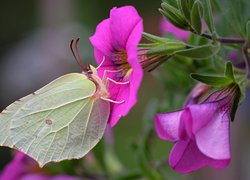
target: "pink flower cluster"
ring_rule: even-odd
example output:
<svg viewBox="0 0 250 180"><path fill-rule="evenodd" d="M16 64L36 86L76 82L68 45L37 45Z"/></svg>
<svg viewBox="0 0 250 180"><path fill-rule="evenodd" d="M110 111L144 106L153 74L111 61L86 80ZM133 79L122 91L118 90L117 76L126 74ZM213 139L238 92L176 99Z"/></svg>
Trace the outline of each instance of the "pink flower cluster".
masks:
<svg viewBox="0 0 250 180"><path fill-rule="evenodd" d="M181 173L187 173L198 169L204 166L211 166L215 168L224 168L229 164L230 160L229 135L230 109L233 101L231 96L212 98L218 94L216 93L209 98L201 104L189 104L182 110L170 113L161 114L157 114L155 118L156 129L159 137L165 140L176 143L173 148L169 157L169 162L172 168ZM97 26L95 34L89 39L94 47L94 53L96 61L100 66L98 73L101 78L107 78L109 85L110 98L117 102L123 101L123 103L112 103L111 114L109 121L110 125L114 126L123 115L124 117L135 104L137 100L137 92L143 77L142 68L138 59L138 44L141 38L143 29L142 19L133 7L129 6L118 8L113 8L110 13L110 17L104 20ZM189 35L189 32L178 29L165 20L162 23L162 30L171 32L179 39L186 41ZM196 102L196 100L189 100L188 103L192 102Z"/></svg>

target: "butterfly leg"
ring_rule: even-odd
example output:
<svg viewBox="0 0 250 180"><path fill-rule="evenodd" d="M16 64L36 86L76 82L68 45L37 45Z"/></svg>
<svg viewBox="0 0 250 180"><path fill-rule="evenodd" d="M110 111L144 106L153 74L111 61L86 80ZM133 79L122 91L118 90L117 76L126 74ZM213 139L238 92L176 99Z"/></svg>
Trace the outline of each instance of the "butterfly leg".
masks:
<svg viewBox="0 0 250 180"><path fill-rule="evenodd" d="M99 97L103 100L106 101L117 104L121 104L125 102L125 100L119 101L117 101L110 99L102 97Z"/></svg>
<svg viewBox="0 0 250 180"><path fill-rule="evenodd" d="M107 73L114 73L122 71L122 69L118 69L120 70L104 70L103 76L102 79L103 83L107 85Z"/></svg>
<svg viewBox="0 0 250 180"><path fill-rule="evenodd" d="M102 66L105 60L105 56L103 56L103 58L101 62L96 69L97 70Z"/></svg>

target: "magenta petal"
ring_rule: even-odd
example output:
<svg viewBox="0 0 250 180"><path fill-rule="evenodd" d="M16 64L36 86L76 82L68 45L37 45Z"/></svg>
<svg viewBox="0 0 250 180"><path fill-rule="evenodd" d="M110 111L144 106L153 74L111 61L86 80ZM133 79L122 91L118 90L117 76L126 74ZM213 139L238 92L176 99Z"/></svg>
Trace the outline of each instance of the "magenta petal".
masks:
<svg viewBox="0 0 250 180"><path fill-rule="evenodd" d="M229 122L230 122L228 113L222 112L217 112L219 113L215 113L213 118L207 125L202 128L195 134L196 140L197 145L201 152L207 156L212 158L215 159L230 159L230 152L229 131Z"/></svg>
<svg viewBox="0 0 250 180"><path fill-rule="evenodd" d="M115 125L122 116L126 116L132 107L136 104L137 100L137 93L139 89L142 79L143 75L143 71L141 66L137 58L137 46L141 38L142 30L142 21L139 22L134 28L129 37L128 43L127 44L129 45L127 49L128 62L131 66L132 70L131 74L126 77L124 77L119 81L129 81L129 85L115 85L115 84L111 87L109 88L111 93L111 98L117 97L114 99L117 101L121 101L125 100L125 102L121 104L113 104L112 106L112 110L109 122L112 127ZM116 93L116 96L112 95Z"/></svg>
<svg viewBox="0 0 250 180"><path fill-rule="evenodd" d="M176 171L180 173L188 173L203 167L207 165L219 169L224 168L229 164L230 160L215 160L207 157L200 152L194 140L189 140L187 141L178 141L173 148L169 157L169 162L171 167Z"/></svg>
<svg viewBox="0 0 250 180"><path fill-rule="evenodd" d="M187 31L180 29L176 27L166 20L167 19L162 18L160 24L160 29L162 34L167 33L165 32L170 32L172 34L178 39L185 41L187 41L187 40L189 36L189 31Z"/></svg>
<svg viewBox="0 0 250 180"><path fill-rule="evenodd" d="M90 40L94 47L94 53L97 62L99 65L104 55L105 59L104 63L100 69L98 69L98 74L101 78L105 70L118 70L119 72L108 72L106 76L118 82L124 82L129 81L129 84L123 85L116 84L110 81L109 84L109 92L110 94L109 99L113 100L117 102L126 101L123 103L111 103L111 112L109 122L111 126L114 126L122 116L125 116L134 105L137 101L137 92L139 88L143 75L143 71L137 58L137 46L141 38L143 30L142 19L138 14L135 8L131 6L126 6L119 8L113 8L110 13L110 18L103 21L97 26L96 32L90 39ZM125 69L121 64L127 65ZM125 55L121 55L122 52Z"/></svg>
<svg viewBox="0 0 250 180"><path fill-rule="evenodd" d="M24 153L18 152L17 153L12 161L6 166L5 167L0 176L0 179L6 179L13 180L17 179L25 172L24 168L19 168L22 167L24 165L23 160L25 159L26 155Z"/></svg>
<svg viewBox="0 0 250 180"><path fill-rule="evenodd" d="M126 116L127 114L134 105L136 104L137 100L137 93L142 79L142 75L143 73L141 68L140 67L136 70L132 71L132 72L128 80L130 83L127 85L120 85L112 84L112 82L110 82L110 88L111 97L115 97L116 102L117 101L121 101L125 100L125 102L121 104L112 104L112 110L109 121L109 124L113 127L118 121L122 116ZM127 81L127 79L123 80L126 81Z"/></svg>
<svg viewBox="0 0 250 180"><path fill-rule="evenodd" d="M192 115L189 110L190 109L186 108L182 111L182 113L180 117L179 134L180 141L181 140L185 140L190 139L188 138L194 139L194 137L192 133Z"/></svg>
<svg viewBox="0 0 250 180"><path fill-rule="evenodd" d="M79 178L72 176L63 175L51 176L44 175L38 174L28 174L24 176L19 180L79 180Z"/></svg>
<svg viewBox="0 0 250 180"><path fill-rule="evenodd" d="M112 127L118 122L121 117L126 115L129 111L130 108L129 107L130 104L127 102L130 102L126 99L130 96L130 85L124 85L121 89L120 85L112 84L112 82L110 82L110 90L111 88L112 92L110 92L115 94L111 94L111 97L116 97L115 100L117 101L121 101L125 100L125 102L121 104L111 104L111 109L112 109L109 121L110 126ZM132 106L134 105L132 104L131 104Z"/></svg>
<svg viewBox="0 0 250 180"><path fill-rule="evenodd" d="M126 48L129 37L138 23L139 23L142 21L135 8L131 6L123 6L125 7L117 8L113 8L110 13L110 28L112 36L113 43L117 50L124 49Z"/></svg>
<svg viewBox="0 0 250 180"><path fill-rule="evenodd" d="M98 64L100 64L104 56L105 56L105 58L109 57L111 52L113 51L111 35L110 28L110 19L105 19L107 20L103 20L101 23L100 22L96 28L96 31L94 35L90 37L90 40L93 46L94 46L94 50L95 58ZM105 59L105 63L111 62L109 60Z"/></svg>
<svg viewBox="0 0 250 180"><path fill-rule="evenodd" d="M137 50L138 43L139 43L142 37L143 27L143 23L142 19L138 14L137 17L138 15L137 19L139 19L133 28L130 35L127 40L126 46L126 50L128 51L128 54L130 50ZM131 63L130 61L129 63Z"/></svg>
<svg viewBox="0 0 250 180"><path fill-rule="evenodd" d="M188 134L192 133L195 137L198 146L201 152L205 154L205 155L214 159L230 159L229 134L229 115L224 111L220 111L220 102L214 102L212 103L206 103L198 105L191 105L185 108L185 112L189 112L191 114L190 117L185 119L186 127Z"/></svg>
<svg viewBox="0 0 250 180"><path fill-rule="evenodd" d="M178 111L169 113L161 114L157 114L155 117L155 121L156 129L158 136L162 139L170 141L175 142L178 140L179 140L179 131L180 117L183 111Z"/></svg>
<svg viewBox="0 0 250 180"><path fill-rule="evenodd" d="M189 111L189 116L184 116L182 117L187 119L185 119L185 120L187 131L190 134L194 134L198 131L210 121L213 117L217 109L216 103L204 103L206 104L201 104L191 105L187 106L184 111ZM186 117L190 117L188 118Z"/></svg>

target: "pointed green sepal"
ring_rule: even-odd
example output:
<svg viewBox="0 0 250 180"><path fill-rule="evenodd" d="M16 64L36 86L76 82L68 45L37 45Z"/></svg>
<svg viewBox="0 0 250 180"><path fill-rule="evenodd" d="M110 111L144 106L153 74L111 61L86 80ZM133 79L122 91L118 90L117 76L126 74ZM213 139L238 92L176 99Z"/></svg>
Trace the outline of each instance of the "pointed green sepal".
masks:
<svg viewBox="0 0 250 180"><path fill-rule="evenodd" d="M173 42L169 42L169 43L160 44L157 46L150 48L147 52L147 54L151 54L151 55L155 54L156 55L169 55L179 50L185 49L185 45L182 43Z"/></svg>
<svg viewBox="0 0 250 180"><path fill-rule="evenodd" d="M178 6L184 16L189 23L191 19L190 18L190 9L192 8L189 8L188 0L178 0Z"/></svg>
<svg viewBox="0 0 250 180"><path fill-rule="evenodd" d="M211 44L206 44L208 45L204 45L196 47L195 47L188 49L181 50L177 52L176 51L176 55L179 55L184 56L189 58L198 59L204 59L214 56L218 52L220 48L220 44L215 44L217 45Z"/></svg>
<svg viewBox="0 0 250 180"><path fill-rule="evenodd" d="M231 62L227 62L226 65L225 73L224 74L226 75L224 76L233 80L235 83L235 79L233 70L233 66Z"/></svg>
<svg viewBox="0 0 250 180"><path fill-rule="evenodd" d="M206 75L196 74L191 74L191 77L196 80L212 86L219 87L224 87L234 82L233 81L233 80L227 77L213 76Z"/></svg>
<svg viewBox="0 0 250 180"><path fill-rule="evenodd" d="M159 44L157 43L140 43L139 45L138 43L138 48L150 48L155 47Z"/></svg>
<svg viewBox="0 0 250 180"><path fill-rule="evenodd" d="M161 4L162 9L159 9L160 13L166 18L175 26L177 27L185 30L189 28L189 24L188 23L186 20L186 19L183 15L180 10L169 4L165 2Z"/></svg>
<svg viewBox="0 0 250 180"><path fill-rule="evenodd" d="M230 114L230 118L233 123L235 116L238 106L239 105L242 94L239 86L237 84L236 87L237 85L236 89L237 88L235 92L234 99L231 109Z"/></svg>
<svg viewBox="0 0 250 180"><path fill-rule="evenodd" d="M175 41L177 40L172 40L170 39L157 36L144 32L143 33L143 37L150 41L157 43L165 43L171 41Z"/></svg>

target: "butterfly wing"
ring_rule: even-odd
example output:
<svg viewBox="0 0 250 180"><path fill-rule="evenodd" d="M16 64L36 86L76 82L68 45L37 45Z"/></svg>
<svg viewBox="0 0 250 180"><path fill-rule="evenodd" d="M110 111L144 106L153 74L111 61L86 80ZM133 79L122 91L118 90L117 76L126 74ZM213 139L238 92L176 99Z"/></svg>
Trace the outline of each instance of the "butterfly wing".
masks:
<svg viewBox="0 0 250 180"><path fill-rule="evenodd" d="M0 135L0 141L2 138L3 145L15 148L27 154L38 162L40 166L52 161L59 161L69 159L81 158L97 144L103 135L107 122L110 110L110 103L97 99L93 99L92 96L96 90L96 85L85 76L85 75L77 73L73 73L60 77L34 93L19 100L10 105L7 110L3 111L0 117L0 127L3 123L9 127L9 131L6 129L6 135Z"/></svg>

